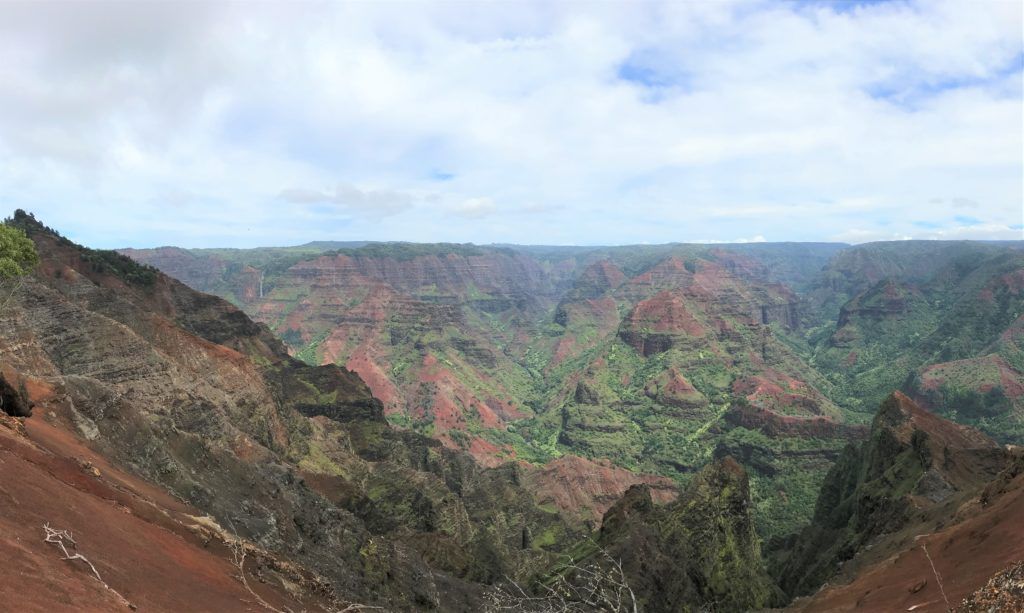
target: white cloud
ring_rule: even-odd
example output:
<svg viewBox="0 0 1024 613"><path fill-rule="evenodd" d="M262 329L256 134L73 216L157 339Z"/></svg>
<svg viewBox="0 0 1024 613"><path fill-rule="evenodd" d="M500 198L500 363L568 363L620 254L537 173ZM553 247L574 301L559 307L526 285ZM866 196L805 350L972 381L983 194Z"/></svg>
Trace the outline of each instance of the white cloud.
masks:
<svg viewBox="0 0 1024 613"><path fill-rule="evenodd" d="M299 205L333 204L342 212L346 212L371 219L378 219L399 214L413 207L413 196L394 190L364 190L349 184L341 183L331 191L302 188L289 188L281 191L277 197L282 201Z"/></svg>
<svg viewBox="0 0 1024 613"><path fill-rule="evenodd" d="M497 212L497 208L492 200L488 198L470 198L459 203L451 207L451 212L455 215L469 219L477 219L490 216Z"/></svg>
<svg viewBox="0 0 1024 613"><path fill-rule="evenodd" d="M965 208L982 220L963 235L1002 237L1022 220L1021 8L1018 3L905 2L861 5L735 2L705 3L506 3L190 4L188 9L157 3L0 4L0 197L8 206L32 209L47 223L96 246L161 244L277 244L323 238L603 244L694 240L708 236L762 236L783 240L927 235L915 221L950 219Z"/></svg>
<svg viewBox="0 0 1024 613"><path fill-rule="evenodd" d="M767 239L762 235L758 235L750 238L738 238L730 240L708 239L698 239L691 242L702 244L720 244L724 243L731 244L762 243L767 242Z"/></svg>
<svg viewBox="0 0 1024 613"><path fill-rule="evenodd" d="M852 243L859 243L877 241L909 240L913 239L924 240L1024 240L1024 231L1019 226L1015 228L1007 225L978 223L980 224L960 225L936 229L919 230L913 234L870 229L851 229L830 237L830 240Z"/></svg>

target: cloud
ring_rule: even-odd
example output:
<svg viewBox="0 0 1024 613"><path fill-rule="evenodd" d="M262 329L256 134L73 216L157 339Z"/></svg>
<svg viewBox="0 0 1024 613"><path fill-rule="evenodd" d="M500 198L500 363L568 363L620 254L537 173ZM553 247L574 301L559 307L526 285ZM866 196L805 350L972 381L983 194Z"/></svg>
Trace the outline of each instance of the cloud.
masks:
<svg viewBox="0 0 1024 613"><path fill-rule="evenodd" d="M389 3L201 3L185 9L162 3L0 3L0 198L95 246L165 244L237 246L336 239L612 244L762 236L777 240L820 240L838 236L929 236L932 229L914 222L943 223L966 210L983 224L957 224L998 237L1021 220L1022 150L1021 8L1017 2L970 4L951 0L880 3L777 3L732 0L712 3L649 2L579 5L528 1L460 6L439 2L396 6Z"/></svg>
<svg viewBox="0 0 1024 613"><path fill-rule="evenodd" d="M984 223L976 223L917 231L912 234L894 233L868 229L851 229L830 238L841 242L858 243L875 241L900 240L1024 240L1024 233L1019 225L1008 225Z"/></svg>
<svg viewBox="0 0 1024 613"><path fill-rule="evenodd" d="M738 238L730 240L708 239L701 239L693 241L692 242L700 244L736 244L759 243L767 242L767 239L762 235L758 235L750 238Z"/></svg>
<svg viewBox="0 0 1024 613"><path fill-rule="evenodd" d="M555 203L528 203L519 207L516 211L516 213L524 215L541 215L548 214L564 210L566 208L564 205Z"/></svg>
<svg viewBox="0 0 1024 613"><path fill-rule="evenodd" d="M468 219L478 219L494 215L498 211L493 201L488 198L469 198L451 207L450 212L455 215Z"/></svg>
<svg viewBox="0 0 1024 613"><path fill-rule="evenodd" d="M378 219L403 213L413 207L413 198L408 194L392 190L363 190L349 184L341 183L331 192L301 188L291 188L283 190L278 194L278 199L286 202L303 205L316 204L332 204L344 211L373 219Z"/></svg>
<svg viewBox="0 0 1024 613"><path fill-rule="evenodd" d="M952 206L959 209L967 208L972 209L976 209L980 207L979 203L973 200L966 198L960 197L956 197L951 200Z"/></svg>

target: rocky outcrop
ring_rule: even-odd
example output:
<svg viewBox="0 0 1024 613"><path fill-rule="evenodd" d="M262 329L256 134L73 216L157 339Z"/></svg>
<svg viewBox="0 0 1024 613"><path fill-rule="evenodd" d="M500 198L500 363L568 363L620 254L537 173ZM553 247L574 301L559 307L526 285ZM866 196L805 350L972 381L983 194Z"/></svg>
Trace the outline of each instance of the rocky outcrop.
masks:
<svg viewBox="0 0 1024 613"><path fill-rule="evenodd" d="M949 422L926 412L901 393L895 392L883 403L874 419L869 438L858 447L849 446L829 473L822 487L811 524L798 537L776 566L780 585L789 595L801 595L814 590L836 572L840 564L854 557L877 537L900 531L917 520L919 511L946 502L955 495L965 496L977 491L998 474L1007 462L1006 452L991 440L975 430Z"/></svg>
<svg viewBox="0 0 1024 613"><path fill-rule="evenodd" d="M994 611L1017 611L1024 610L1024 561L1019 561L995 575L982 587L977 590L964 600L956 609L957 613L988 613Z"/></svg>
<svg viewBox="0 0 1024 613"><path fill-rule="evenodd" d="M763 374L744 377L738 377L733 381L732 390L735 396L746 401L733 413L737 418L739 413L751 413L743 410L748 406L757 409L770 412L780 417L826 417L834 421L840 416L837 408L819 391L807 383L786 375L769 370Z"/></svg>
<svg viewBox="0 0 1024 613"><path fill-rule="evenodd" d="M605 513L631 486L641 483L648 485L654 503L665 503L675 499L678 493L677 487L673 481L665 477L636 473L616 466L607 460L592 460L571 455L567 455L541 466L522 466L523 484L536 495L539 504L553 506L567 516L593 529L598 527Z"/></svg>
<svg viewBox="0 0 1024 613"><path fill-rule="evenodd" d="M32 415L33 402L29 397L24 381L11 368L0 368L0 411L12 417L28 417Z"/></svg>
<svg viewBox="0 0 1024 613"><path fill-rule="evenodd" d="M620 326L619 335L622 340L643 355L648 356L663 352L677 346L695 347L703 343L708 331L689 309L684 299L680 294L665 290L648 299L639 301Z"/></svg>
<svg viewBox="0 0 1024 613"><path fill-rule="evenodd" d="M855 440L865 438L869 429L865 426L845 424L823 416L801 416L781 415L768 410L738 403L731 406L722 417L726 422L734 426L760 431L769 436L776 437L785 437L790 436L828 439L839 438Z"/></svg>
<svg viewBox="0 0 1024 613"><path fill-rule="evenodd" d="M712 464L697 474L675 502L660 506L653 504L649 485L634 485L604 516L598 543L613 559L619 559L643 610L652 612L675 611L688 607L698 610L708 606L727 611L759 609L776 603L779 596L763 568L758 538L754 529L748 480L743 468L731 458L725 458Z"/></svg>
<svg viewBox="0 0 1024 613"><path fill-rule="evenodd" d="M648 382L644 389L646 395L663 405L676 408L685 412L691 409L701 409L708 405L708 399L698 390L675 368L670 368Z"/></svg>

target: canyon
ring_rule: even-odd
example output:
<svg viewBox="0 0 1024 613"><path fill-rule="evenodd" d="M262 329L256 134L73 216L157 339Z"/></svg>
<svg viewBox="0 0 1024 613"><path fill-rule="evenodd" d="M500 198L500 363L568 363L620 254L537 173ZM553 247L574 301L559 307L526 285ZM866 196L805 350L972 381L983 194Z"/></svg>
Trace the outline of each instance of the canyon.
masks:
<svg viewBox="0 0 1024 613"><path fill-rule="evenodd" d="M676 245L604 248L322 243L300 247L248 251L164 249L118 253L78 246L20 210L7 224L26 232L40 256L30 275L3 283L6 301L0 315L0 547L15 563L0 585L20 610L100 609L341 610L498 610L543 598L545 584L584 589L588 577L601 577L599 597L621 596L624 584L639 611L744 610L786 606L802 611L905 608L936 612L994 597L1013 603L1014 562L1019 562L1021 499L1022 245L1018 243ZM65 530L91 566L62 555L43 529Z"/></svg>
<svg viewBox="0 0 1024 613"><path fill-rule="evenodd" d="M1003 443L1022 443L1022 355L1018 342L1024 312L1022 243L910 241L852 246L823 243L561 247L378 243L357 246L325 243L289 248L244 250L123 250L124 254L232 302L283 340L292 354L310 364L339 364L358 374L382 402L390 424L428 435L490 467L514 460L541 465L563 456L581 457L673 480L681 486L709 460L731 454L746 460L764 538L786 535L808 521L820 482L847 442L866 436L873 411L890 392L899 388L933 411L978 427Z"/></svg>

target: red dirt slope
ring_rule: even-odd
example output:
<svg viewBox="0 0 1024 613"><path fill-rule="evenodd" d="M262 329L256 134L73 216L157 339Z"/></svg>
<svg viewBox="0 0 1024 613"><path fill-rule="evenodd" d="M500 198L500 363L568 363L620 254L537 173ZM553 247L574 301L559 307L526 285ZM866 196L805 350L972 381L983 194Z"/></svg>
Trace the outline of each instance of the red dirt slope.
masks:
<svg viewBox="0 0 1024 613"><path fill-rule="evenodd" d="M74 436L52 424L38 407L34 416L23 421L0 414L0 559L5 560L5 572L0 575L4 611L119 611L135 607L144 611L266 611L238 579L239 571L217 529L197 511L165 494L161 489L118 470L81 444ZM245 564L248 583L272 606L324 610L315 596L310 600L298 595L316 580L287 564L271 558L249 546ZM44 542L43 524L72 532L80 553L88 558L111 589L106 589L81 561L63 561L58 546ZM284 589L284 579L298 587L293 595Z"/></svg>
<svg viewBox="0 0 1024 613"><path fill-rule="evenodd" d="M1017 462L979 496L963 505L951 520L953 524L911 541L901 552L863 569L850 584L827 586L813 596L793 603L792 610L804 612L847 611L886 611L943 612L955 607L983 585L996 573L1024 557L1024 457Z"/></svg>

